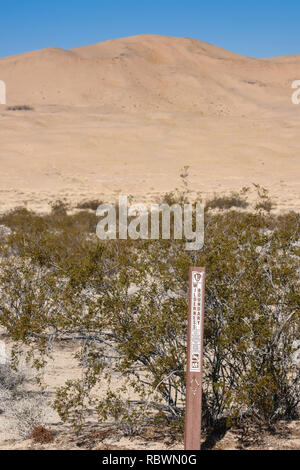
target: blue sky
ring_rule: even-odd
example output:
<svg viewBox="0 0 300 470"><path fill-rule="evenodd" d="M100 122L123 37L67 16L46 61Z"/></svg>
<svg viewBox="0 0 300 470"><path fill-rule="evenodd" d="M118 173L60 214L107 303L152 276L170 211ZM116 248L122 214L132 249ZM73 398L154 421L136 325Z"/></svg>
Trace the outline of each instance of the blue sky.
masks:
<svg viewBox="0 0 300 470"><path fill-rule="evenodd" d="M158 34L162 35L191 37L209 42L241 54L254 57L266 57L290 54L300 54L300 0L294 0L151 0L16 0L0 0L0 57L53 46L67 49L115 38L141 34Z"/></svg>

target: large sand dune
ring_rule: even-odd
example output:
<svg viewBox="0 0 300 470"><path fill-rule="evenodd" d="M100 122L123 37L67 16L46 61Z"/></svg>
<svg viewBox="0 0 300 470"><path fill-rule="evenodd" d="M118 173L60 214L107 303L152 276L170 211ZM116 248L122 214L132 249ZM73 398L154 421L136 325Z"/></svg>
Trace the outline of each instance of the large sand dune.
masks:
<svg viewBox="0 0 300 470"><path fill-rule="evenodd" d="M299 177L300 173L300 106L293 105L291 83L300 77L300 55L267 59L247 58L197 40L146 35L115 40L70 50L52 48L0 59L0 79L7 83L7 105L25 104L33 107L34 111L8 111L5 105L0 106L0 210L22 204L41 210L47 209L49 201L64 197L73 202L93 197L110 199L119 193L132 194L139 199L155 200L158 194L174 189L178 184L179 171L185 164L190 166L191 189L205 195L238 189L253 182L261 184L268 188L278 204L278 210L300 209Z"/></svg>

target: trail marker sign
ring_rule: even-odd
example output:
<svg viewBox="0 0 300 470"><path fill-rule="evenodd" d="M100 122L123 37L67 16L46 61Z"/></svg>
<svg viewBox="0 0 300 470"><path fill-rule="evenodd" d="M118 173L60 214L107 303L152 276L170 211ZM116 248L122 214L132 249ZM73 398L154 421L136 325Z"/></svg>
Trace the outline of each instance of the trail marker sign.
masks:
<svg viewBox="0 0 300 470"><path fill-rule="evenodd" d="M200 450L201 444L201 420L202 414L201 410L202 404L202 374L203 352L204 311L205 275L205 268L191 267L189 274L189 300L188 323L187 364L186 381L186 405L185 428L185 450Z"/></svg>

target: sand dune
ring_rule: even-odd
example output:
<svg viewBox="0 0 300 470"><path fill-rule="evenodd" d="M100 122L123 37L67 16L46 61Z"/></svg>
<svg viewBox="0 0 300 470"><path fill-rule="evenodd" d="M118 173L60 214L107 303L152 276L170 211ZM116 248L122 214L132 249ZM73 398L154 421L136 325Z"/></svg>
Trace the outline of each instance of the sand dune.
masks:
<svg viewBox="0 0 300 470"><path fill-rule="evenodd" d="M24 203L41 210L46 208L49 200L64 196L74 202L87 197L112 197L120 192L153 199L160 193L171 190L177 185L180 168L189 164L192 189L205 195L239 188L244 185L256 182L266 186L277 200L279 209L299 209L300 141L299 137L300 107L291 104L292 82L300 77L300 55L267 59L248 58L194 39L145 35L109 41L70 50L52 48L0 59L0 79L7 83L7 105L24 104L32 106L34 111L8 111L5 106L0 106L0 190L2 194L0 210Z"/></svg>

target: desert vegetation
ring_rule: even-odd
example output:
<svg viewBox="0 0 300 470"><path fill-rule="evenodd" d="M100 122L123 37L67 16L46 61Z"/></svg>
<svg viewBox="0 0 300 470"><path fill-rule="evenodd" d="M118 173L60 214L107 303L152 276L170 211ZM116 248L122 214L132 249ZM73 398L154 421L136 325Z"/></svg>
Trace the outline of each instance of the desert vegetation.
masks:
<svg viewBox="0 0 300 470"><path fill-rule="evenodd" d="M36 378L42 382L42 371L57 343L71 341L77 345L75 357L82 370L80 379L69 380L57 390L52 404L63 421L71 423L75 430L82 428L91 412L99 422L114 422L125 436L137 434L148 426L165 426L181 437L183 432L186 354L188 269L190 265L205 266L207 271L205 310L205 341L203 397L203 428L207 434L251 422L272 429L280 419L294 419L300 410L299 364L295 363L295 345L300 336L299 242L300 215L294 212L278 215L272 214L267 193L259 188L259 200L254 211L247 211L246 190L220 202L210 203L206 205L204 249L198 252L184 251L185 240L131 240L99 241L96 236L97 219L94 212L85 208L71 214L62 201L53 204L51 214L41 215L19 208L0 216L0 225L6 228L0 232L1 253L0 268L0 324L14 343L10 365L17 371L19 360L25 357L30 367L37 370ZM31 430L39 438L52 438L36 419ZM186 194L172 193L172 200L186 200ZM118 387L111 381L114 373L120 378ZM99 397L97 390L105 387L105 396ZM10 393L8 388L1 383L1 393Z"/></svg>
<svg viewBox="0 0 300 470"><path fill-rule="evenodd" d="M223 209L240 208L244 209L248 207L249 204L245 196L249 188L246 188L239 193L237 192L232 192L229 196L225 195L221 196L215 195L214 198L210 199L206 202L206 207L209 209Z"/></svg>
<svg viewBox="0 0 300 470"><path fill-rule="evenodd" d="M11 105L13 106L9 106L5 109L8 111L32 111L35 109L31 106L27 105Z"/></svg>
<svg viewBox="0 0 300 470"><path fill-rule="evenodd" d="M44 405L42 393L31 394L26 388L26 384L30 381L30 373L24 368L16 371L8 364L0 364L0 414L4 414L7 418L5 426L17 436L24 439L28 438L36 427L41 425L44 421L47 406Z"/></svg>

